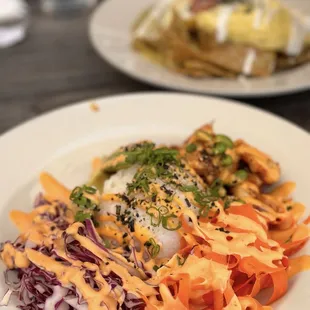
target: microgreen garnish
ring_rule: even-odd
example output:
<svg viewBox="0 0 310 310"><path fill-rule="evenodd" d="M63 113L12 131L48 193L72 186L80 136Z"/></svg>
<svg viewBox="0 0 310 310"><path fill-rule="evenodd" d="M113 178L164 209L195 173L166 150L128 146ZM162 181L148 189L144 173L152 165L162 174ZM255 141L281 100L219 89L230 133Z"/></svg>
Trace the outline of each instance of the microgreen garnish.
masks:
<svg viewBox="0 0 310 310"><path fill-rule="evenodd" d="M130 151L124 153L126 156L125 162L132 165L135 164L139 164L144 166L138 170L134 177L134 181L127 186L129 195L136 190L141 189L148 194L149 188L150 180L160 177L165 178L171 178L172 174L169 170L169 164L173 164L177 165L181 164L178 158L179 151L171 149L164 147L155 149L155 144L151 143L144 143L135 148Z"/></svg>
<svg viewBox="0 0 310 310"><path fill-rule="evenodd" d="M188 186L180 186L179 189L184 192L191 192L194 196L194 200L201 206L205 206L209 205L209 203L215 200L215 198L219 197L219 195L216 190L218 190L211 187L205 191L201 190L196 186L194 185L190 185Z"/></svg>
<svg viewBox="0 0 310 310"><path fill-rule="evenodd" d="M188 255L185 259L185 257L176 256L177 261L179 266L183 266L185 263L188 257Z"/></svg>
<svg viewBox="0 0 310 310"><path fill-rule="evenodd" d="M103 239L103 242L106 248L111 248L111 242L107 239Z"/></svg>
<svg viewBox="0 0 310 310"><path fill-rule="evenodd" d="M169 213L169 209L165 206L160 206L162 207L158 207L160 208L158 209L161 215L167 215Z"/></svg>
<svg viewBox="0 0 310 310"><path fill-rule="evenodd" d="M131 183L127 185L128 190L128 194L130 194L136 190L141 188L144 192L148 193L149 191L149 186L151 179L155 179L160 177L165 179L169 179L171 178L173 174L167 169L170 168L166 165L158 165L156 166L151 165L147 166L144 166L138 170L134 177L134 181Z"/></svg>
<svg viewBox="0 0 310 310"><path fill-rule="evenodd" d="M225 196L224 203L224 208L225 210L228 209L233 202L239 202L245 204L246 202L240 199L238 199L232 196L227 196L226 198Z"/></svg>
<svg viewBox="0 0 310 310"><path fill-rule="evenodd" d="M245 170L242 169L235 172L235 174L236 178L241 182L245 181L246 180L248 176L248 172Z"/></svg>
<svg viewBox="0 0 310 310"><path fill-rule="evenodd" d="M162 217L162 224L163 228L164 228L170 231L178 230L182 225L177 216L173 214L172 214Z"/></svg>
<svg viewBox="0 0 310 310"><path fill-rule="evenodd" d="M92 200L88 195L93 195L97 192L96 188L84 185L83 186L79 186L74 188L70 195L70 199L73 203L77 205L78 209L78 210L75 215L75 221L82 222L86 220L86 219L90 219L94 220L93 217L95 212L99 211L99 209L97 203ZM94 223L95 225L95 220Z"/></svg>
<svg viewBox="0 0 310 310"><path fill-rule="evenodd" d="M214 155L219 155L225 153L226 149L227 149L227 145L224 143L222 142L218 142L213 146L212 151Z"/></svg>
<svg viewBox="0 0 310 310"><path fill-rule="evenodd" d="M87 212L79 211L75 214L75 221L79 222L83 222L87 219L91 219L92 218L92 214Z"/></svg>
<svg viewBox="0 0 310 310"><path fill-rule="evenodd" d="M148 251L152 258L154 258L158 255L160 251L160 247L153 238L151 238L143 244L147 247Z"/></svg>
<svg viewBox="0 0 310 310"><path fill-rule="evenodd" d="M156 265L155 266L154 264L153 269L156 273L157 271L160 267Z"/></svg>
<svg viewBox="0 0 310 310"><path fill-rule="evenodd" d="M161 226L159 225L162 224L162 227L168 230L172 231L177 230L182 226L181 223L178 218L175 214L168 214L169 212L168 208L164 206L162 206L158 208L152 206L152 207L147 208L146 212L151 218L151 225L155 227Z"/></svg>
<svg viewBox="0 0 310 310"><path fill-rule="evenodd" d="M149 181L148 176L147 178L145 174L136 174L133 182L127 185L128 193L129 194L130 194L136 190L138 189L142 189L145 192L149 192Z"/></svg>
<svg viewBox="0 0 310 310"><path fill-rule="evenodd" d="M155 207L149 207L146 211L147 214L150 215L151 219L151 225L156 227L160 225L162 218L162 216L159 210Z"/></svg>
<svg viewBox="0 0 310 310"><path fill-rule="evenodd" d="M156 149L154 143L144 143L135 147L130 151L124 153L126 156L126 162L132 165L134 164L147 165L153 165L155 166L160 164L162 165L166 163L176 162L178 161L177 156L179 152L176 150L170 149L166 147L158 148Z"/></svg>
<svg viewBox="0 0 310 310"><path fill-rule="evenodd" d="M91 208L93 205L94 204L92 200L84 196L85 193L92 195L96 193L96 188L84 185L82 187L78 187L80 186L74 188L70 195L70 200L74 203L80 207L87 208Z"/></svg>
<svg viewBox="0 0 310 310"><path fill-rule="evenodd" d="M232 165L233 161L232 157L230 155L226 155L226 153L222 158L221 160L221 164L224 166L228 166Z"/></svg>
<svg viewBox="0 0 310 310"><path fill-rule="evenodd" d="M113 173L119 170L127 168L135 164L151 166L163 165L165 163L175 163L179 160L177 159L178 151L176 150L170 149L166 147L159 148L155 148L155 144L148 142L143 142L125 148L117 151L114 153L105 161L103 170L107 173Z"/></svg>
<svg viewBox="0 0 310 310"><path fill-rule="evenodd" d="M202 130L198 130L195 135L196 135L197 140L203 141L204 142L208 142L212 141L213 137L210 133L207 132Z"/></svg>
<svg viewBox="0 0 310 310"><path fill-rule="evenodd" d="M211 203L207 205L200 208L199 211L199 217L207 217L211 208L214 207L214 202L209 202Z"/></svg>
<svg viewBox="0 0 310 310"><path fill-rule="evenodd" d="M211 184L211 185L209 189L208 188L209 192L209 195L213 197L219 197L223 196L221 194L221 190L224 189L222 180L218 178Z"/></svg>
<svg viewBox="0 0 310 310"><path fill-rule="evenodd" d="M217 143L221 143L225 144L227 148L232 148L234 147L234 143L233 142L228 136L220 134L218 134L217 136L216 134L215 141Z"/></svg>
<svg viewBox="0 0 310 310"><path fill-rule="evenodd" d="M196 151L197 149L197 145L192 143L190 145L189 143L186 147L186 152L188 153L192 153Z"/></svg>
<svg viewBox="0 0 310 310"><path fill-rule="evenodd" d="M285 242L285 244L292 242L292 234Z"/></svg>
<svg viewBox="0 0 310 310"><path fill-rule="evenodd" d="M232 202L232 200L230 199L225 199L224 204L224 210L228 209L230 206Z"/></svg>

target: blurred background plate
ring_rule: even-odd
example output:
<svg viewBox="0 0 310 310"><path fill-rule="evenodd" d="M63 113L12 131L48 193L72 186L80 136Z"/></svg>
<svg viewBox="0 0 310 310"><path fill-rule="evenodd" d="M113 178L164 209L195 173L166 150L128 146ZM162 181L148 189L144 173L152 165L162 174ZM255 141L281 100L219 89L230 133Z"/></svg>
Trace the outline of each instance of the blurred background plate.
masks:
<svg viewBox="0 0 310 310"><path fill-rule="evenodd" d="M157 0L131 0L129 5L125 0L107 0L100 5L94 13L90 22L89 34L91 42L98 53L112 65L121 71L136 79L158 86L184 91L225 96L245 97L272 96L297 92L303 90L310 89L310 64L305 65L279 73L267 78L255 78L247 79L243 78L234 80L216 78L194 79L171 72L155 64L151 63L132 50L130 45L131 39L131 35L130 31L135 19L142 10L153 4ZM310 16L310 0L285 0L284 2Z"/></svg>

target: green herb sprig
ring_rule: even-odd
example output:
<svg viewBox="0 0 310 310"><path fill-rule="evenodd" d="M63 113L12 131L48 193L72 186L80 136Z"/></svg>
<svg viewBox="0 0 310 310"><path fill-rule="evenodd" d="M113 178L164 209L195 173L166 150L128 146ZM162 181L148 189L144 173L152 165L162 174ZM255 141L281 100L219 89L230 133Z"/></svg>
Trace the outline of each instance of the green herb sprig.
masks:
<svg viewBox="0 0 310 310"><path fill-rule="evenodd" d="M160 250L160 245L156 243L156 241L152 238L151 238L143 244L147 247L148 251L152 258L154 258L159 254Z"/></svg>
<svg viewBox="0 0 310 310"><path fill-rule="evenodd" d="M135 164L139 164L143 166L134 176L134 181L127 186L128 192L130 194L136 190L141 189L148 194L149 188L150 180L155 179L159 177L166 178L171 178L173 174L169 170L169 164L174 164L178 166L180 165L180 161L178 157L179 152L176 150L170 149L166 147L155 149L155 144L151 143L145 143L136 150L127 153L126 162L131 165Z"/></svg>
<svg viewBox="0 0 310 310"><path fill-rule="evenodd" d="M188 257L189 256L185 257L176 256L177 261L179 266L183 266L185 263Z"/></svg>
<svg viewBox="0 0 310 310"><path fill-rule="evenodd" d="M177 157L179 153L177 150L170 149L166 147L159 148L155 148L155 144L146 142L135 147L131 150L123 153L126 157L126 162L132 165L134 164L147 165L151 165L156 166L161 164L162 165L166 163L176 163L179 161Z"/></svg>
<svg viewBox="0 0 310 310"><path fill-rule="evenodd" d="M74 188L70 195L70 199L73 203L77 205L78 209L78 210L75 215L75 221L82 222L86 220L86 219L90 219L94 220L93 217L95 212L99 211L99 207L98 206L94 201L84 195L86 194L93 195L97 192L96 188L89 186L83 185L82 187L78 186Z"/></svg>
<svg viewBox="0 0 310 310"><path fill-rule="evenodd" d="M196 151L197 149L197 145L192 143L193 144L188 144L186 147L187 154L188 153L192 153Z"/></svg>
<svg viewBox="0 0 310 310"><path fill-rule="evenodd" d="M178 218L175 214L168 214L169 211L167 207L163 206L159 207L159 208L152 206L148 208L147 208L146 212L151 218L151 225L155 227L162 225L162 227L166 229L166 230L173 231L180 229L182 225Z"/></svg>
<svg viewBox="0 0 310 310"><path fill-rule="evenodd" d="M218 193L214 190L213 192L212 188L209 189L205 191L199 189L197 186L193 185L188 185L190 186L180 186L179 189L183 192L190 192L193 194L194 198L195 201L201 206L206 206L210 204L210 202L214 201L215 199L219 197Z"/></svg>

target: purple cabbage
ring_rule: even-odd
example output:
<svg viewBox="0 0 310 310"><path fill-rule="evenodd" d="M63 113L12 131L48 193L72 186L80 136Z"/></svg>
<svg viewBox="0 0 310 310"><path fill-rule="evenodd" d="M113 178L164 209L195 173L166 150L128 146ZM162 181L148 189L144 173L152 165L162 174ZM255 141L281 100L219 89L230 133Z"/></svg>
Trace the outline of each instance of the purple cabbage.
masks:
<svg viewBox="0 0 310 310"><path fill-rule="evenodd" d="M44 197L42 193L39 193L36 197L34 203L34 208L40 207L40 206L44 205L48 205L52 204L47 200Z"/></svg>
<svg viewBox="0 0 310 310"><path fill-rule="evenodd" d="M7 270L5 273L5 280L10 289L18 298L21 303L22 304L17 307L23 310L29 310L31 309L36 310L43 309L46 302L50 298L54 295L55 303L55 309L59 308L63 302L62 298L65 297L63 296L58 300L54 293L57 288L61 288L61 285L57 279L54 274L50 273L39 268L33 264L32 264L27 268L12 270ZM68 288L65 295L74 294ZM68 310L73 309L68 306L66 309ZM11 279L14 277L14 280Z"/></svg>
<svg viewBox="0 0 310 310"><path fill-rule="evenodd" d="M85 223L85 227L80 230L79 233L84 236L86 236L100 248L108 254L108 258L112 260L122 266L126 268L131 275L146 279L147 277L145 273L138 270L134 268L129 264L127 264L122 261L113 255L113 253L108 249L104 246L101 238L96 231L96 230L92 221L86 218Z"/></svg>
<svg viewBox="0 0 310 310"><path fill-rule="evenodd" d="M68 257L72 259L77 260L84 262L89 262L98 265L102 262L101 261L98 257L88 250L80 245L80 243L69 235L65 234L65 239L66 253Z"/></svg>
<svg viewBox="0 0 310 310"><path fill-rule="evenodd" d="M21 304L17 307L23 310L38 310L45 309L66 310L87 310L87 304L74 286L67 288L63 287L54 274L41 269L32 263L29 267L15 270L7 270L5 274L6 282L10 289L5 296L8 300L12 292L17 295ZM101 259L85 248L75 239L64 231L63 236L66 247L66 254L72 259L84 262L89 262L98 265L102 263ZM119 259L115 257L111 251L104 246L100 237L97 233L91 220L85 220L85 227L79 228L79 234L88 238L93 242L101 249L107 253L107 258L119 262ZM123 310L140 310L145 309L145 304L143 300L134 295L123 290L123 297L118 309ZM57 250L47 246L38 247L34 247L34 249L47 256L51 257L65 265L72 265L68 262L57 254ZM105 280L111 287L111 294L117 288L122 290L122 279L112 271L109 275L101 274ZM101 290L101 284L94 280L95 276L94 272L86 269L84 277L86 283L95 290ZM17 239L12 245L20 251L24 251L25 245L21 240ZM61 211L55 215L44 214L49 220L58 221ZM65 210L65 206L59 204L59 210ZM130 266L124 266L128 269L133 268Z"/></svg>
<svg viewBox="0 0 310 310"><path fill-rule="evenodd" d="M40 214L41 218L47 221L52 222L53 222L58 229L62 230L66 230L70 224L65 219L66 213L68 212L68 208L67 205L61 202L57 201L57 205L55 207L55 214L46 212Z"/></svg>

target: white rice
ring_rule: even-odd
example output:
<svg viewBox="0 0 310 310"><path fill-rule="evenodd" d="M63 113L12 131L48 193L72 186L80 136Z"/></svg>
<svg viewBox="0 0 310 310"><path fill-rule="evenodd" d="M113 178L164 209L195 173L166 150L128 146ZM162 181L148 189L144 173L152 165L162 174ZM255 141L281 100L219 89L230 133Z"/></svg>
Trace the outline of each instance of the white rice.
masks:
<svg viewBox="0 0 310 310"><path fill-rule="evenodd" d="M119 171L110 177L109 179L105 181L103 188L103 193L107 194L108 193L113 194L117 194L117 193L121 194L126 192L128 182L129 183L131 183L139 167L139 166L135 165L131 167L126 169L124 169Z"/></svg>
<svg viewBox="0 0 310 310"><path fill-rule="evenodd" d="M179 250L180 246L180 237L177 231L170 231L166 229L161 226L155 227L151 225L151 221L150 216L146 214L145 210L139 208L134 212L140 214L135 223L143 227L148 228L149 232L153 235L155 240L160 244L161 248L158 258L164 258L171 257ZM135 165L127 169L120 170L105 181L103 188L103 193L108 194L120 194L125 193L127 188L127 184L132 182L133 178L139 167ZM112 201L106 201L101 204L101 214L116 214L116 205L121 205L121 212L125 212L126 204ZM115 224L111 222L108 222L103 225L112 225L115 229Z"/></svg>

